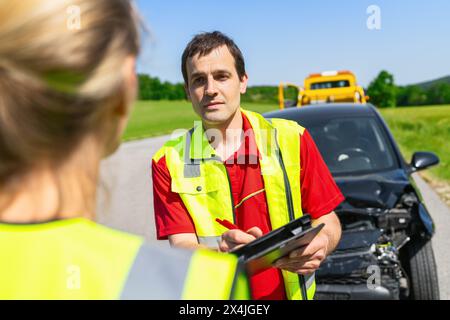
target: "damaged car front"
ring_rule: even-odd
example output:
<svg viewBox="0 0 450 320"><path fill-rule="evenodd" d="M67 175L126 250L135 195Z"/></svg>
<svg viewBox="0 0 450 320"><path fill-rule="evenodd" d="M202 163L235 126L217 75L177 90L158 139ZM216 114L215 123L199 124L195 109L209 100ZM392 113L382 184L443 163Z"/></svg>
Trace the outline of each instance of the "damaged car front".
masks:
<svg viewBox="0 0 450 320"><path fill-rule="evenodd" d="M340 243L336 249L322 264L316 275L317 286L315 299L439 299L439 292L436 266L431 241L434 231L434 225L431 217L422 201L420 193L411 176L413 172L425 169L440 162L437 156L429 152L416 152L409 164L405 162L388 128L374 107L370 105L364 105L357 107L353 105L321 105L269 113L267 117L279 117L296 121L310 132L325 161L346 199L335 211L340 219L343 231Z"/></svg>

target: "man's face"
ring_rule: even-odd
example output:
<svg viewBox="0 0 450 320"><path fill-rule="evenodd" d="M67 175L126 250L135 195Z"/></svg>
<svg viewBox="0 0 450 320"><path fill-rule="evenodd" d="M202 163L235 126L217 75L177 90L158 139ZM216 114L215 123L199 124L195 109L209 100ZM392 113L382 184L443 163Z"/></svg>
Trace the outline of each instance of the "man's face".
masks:
<svg viewBox="0 0 450 320"><path fill-rule="evenodd" d="M193 57L188 59L186 65L188 80L186 87L186 91L189 99L192 103L194 110L202 119L204 123L211 125L218 125L226 123L232 118L236 111L240 106L240 95L245 93L247 85L247 75L240 80L235 65L235 60L225 45L212 50L208 55L200 57L198 54Z"/></svg>

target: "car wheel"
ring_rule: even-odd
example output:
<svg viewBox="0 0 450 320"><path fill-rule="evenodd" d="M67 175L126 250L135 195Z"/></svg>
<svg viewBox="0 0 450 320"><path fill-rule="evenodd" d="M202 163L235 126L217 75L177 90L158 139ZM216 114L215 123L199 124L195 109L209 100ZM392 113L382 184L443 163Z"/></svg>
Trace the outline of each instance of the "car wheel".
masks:
<svg viewBox="0 0 450 320"><path fill-rule="evenodd" d="M431 244L431 240L418 240L410 243L408 247L410 279L410 299L417 300L439 300L439 287L436 264L433 249Z"/></svg>

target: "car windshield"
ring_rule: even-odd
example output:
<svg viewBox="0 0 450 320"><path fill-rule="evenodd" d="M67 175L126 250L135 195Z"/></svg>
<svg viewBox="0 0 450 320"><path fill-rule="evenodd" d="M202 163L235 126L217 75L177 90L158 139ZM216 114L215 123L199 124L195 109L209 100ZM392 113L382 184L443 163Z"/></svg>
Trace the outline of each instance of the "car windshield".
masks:
<svg viewBox="0 0 450 320"><path fill-rule="evenodd" d="M312 83L311 86L311 90L323 89L340 88L345 87L349 87L350 85L349 81L347 80L340 80L338 81L332 81L322 82Z"/></svg>
<svg viewBox="0 0 450 320"><path fill-rule="evenodd" d="M319 120L309 121L306 119L301 119L301 125L307 128L312 136L332 174L336 175L345 174L367 173L384 170L393 169L397 165L391 144L375 118L367 117L356 117L352 118L336 118L324 120Z"/></svg>

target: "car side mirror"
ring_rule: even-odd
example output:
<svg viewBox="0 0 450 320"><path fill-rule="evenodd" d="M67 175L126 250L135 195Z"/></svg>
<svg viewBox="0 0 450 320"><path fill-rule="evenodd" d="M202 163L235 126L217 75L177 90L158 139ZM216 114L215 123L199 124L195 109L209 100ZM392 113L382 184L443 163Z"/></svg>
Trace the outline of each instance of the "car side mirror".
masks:
<svg viewBox="0 0 450 320"><path fill-rule="evenodd" d="M440 161L438 156L435 154L431 152L415 152L412 157L411 164L413 171L417 171L425 169L431 166L437 165Z"/></svg>

